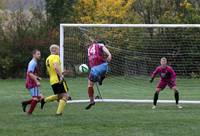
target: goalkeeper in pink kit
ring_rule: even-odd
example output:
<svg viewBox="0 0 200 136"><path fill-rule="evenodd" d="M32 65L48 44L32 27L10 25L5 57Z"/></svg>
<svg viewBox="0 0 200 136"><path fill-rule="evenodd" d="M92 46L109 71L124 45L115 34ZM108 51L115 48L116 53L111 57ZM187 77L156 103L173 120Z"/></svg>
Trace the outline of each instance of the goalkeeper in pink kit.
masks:
<svg viewBox="0 0 200 136"><path fill-rule="evenodd" d="M155 109L157 104L158 97L161 90L165 89L166 86L170 86L168 87L174 91L174 95L177 108L181 109L182 107L183 106L179 105L179 92L176 85L176 74L172 68L173 67L168 66L167 63L167 59L163 57L162 59L161 57L160 63L161 65L157 67L153 73L152 73L150 82L152 83L157 74L159 74L160 78L160 80L158 84L157 85L156 90L154 96L153 105L152 109Z"/></svg>

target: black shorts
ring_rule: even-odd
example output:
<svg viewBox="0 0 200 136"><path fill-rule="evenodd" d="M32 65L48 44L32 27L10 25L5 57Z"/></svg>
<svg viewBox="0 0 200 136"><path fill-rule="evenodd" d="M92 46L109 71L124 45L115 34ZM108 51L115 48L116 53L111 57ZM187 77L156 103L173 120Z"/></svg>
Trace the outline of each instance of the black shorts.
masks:
<svg viewBox="0 0 200 136"><path fill-rule="evenodd" d="M58 94L65 93L68 91L68 87L66 82L64 81L65 82L53 84L52 87L54 94Z"/></svg>

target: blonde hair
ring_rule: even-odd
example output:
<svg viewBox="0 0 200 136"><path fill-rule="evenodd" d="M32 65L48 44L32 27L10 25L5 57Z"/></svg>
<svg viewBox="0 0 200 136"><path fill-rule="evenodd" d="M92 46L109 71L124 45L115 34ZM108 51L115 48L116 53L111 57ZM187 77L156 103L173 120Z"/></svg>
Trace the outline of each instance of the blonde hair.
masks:
<svg viewBox="0 0 200 136"><path fill-rule="evenodd" d="M51 53L52 51L53 48L58 48L59 50L59 46L55 44L52 44L49 49Z"/></svg>

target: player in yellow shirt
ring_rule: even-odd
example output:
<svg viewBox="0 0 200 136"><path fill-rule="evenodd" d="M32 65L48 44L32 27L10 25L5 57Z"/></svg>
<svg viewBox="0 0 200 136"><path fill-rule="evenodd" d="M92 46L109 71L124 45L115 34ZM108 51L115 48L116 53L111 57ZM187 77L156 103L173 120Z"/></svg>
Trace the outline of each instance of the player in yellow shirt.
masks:
<svg viewBox="0 0 200 136"><path fill-rule="evenodd" d="M56 113L56 115L62 115L64 108L68 98L68 93L67 95L68 88L67 84L62 74L61 67L61 63L59 55L59 46L54 44L50 46L50 51L51 53L46 60L46 64L47 70L49 74L50 79L50 83L52 87L54 93L55 94L45 98L41 103L41 108L43 109L45 103L50 102L57 100L59 102L58 107Z"/></svg>

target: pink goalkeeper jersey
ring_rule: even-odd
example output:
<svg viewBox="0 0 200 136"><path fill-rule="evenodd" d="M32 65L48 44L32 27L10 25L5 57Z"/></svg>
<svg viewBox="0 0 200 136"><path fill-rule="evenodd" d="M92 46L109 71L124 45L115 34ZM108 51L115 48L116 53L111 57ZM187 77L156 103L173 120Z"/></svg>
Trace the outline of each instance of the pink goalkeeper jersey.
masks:
<svg viewBox="0 0 200 136"><path fill-rule="evenodd" d="M95 66L99 65L105 62L106 62L104 58L104 55L103 50L104 44L97 43L93 43L89 46L88 51L88 55L89 67L91 68Z"/></svg>
<svg viewBox="0 0 200 136"><path fill-rule="evenodd" d="M173 67L168 66L165 68L160 67L162 66L158 66L154 72L152 73L151 77L154 78L158 73L162 81L175 81L176 77L176 74L172 68Z"/></svg>

